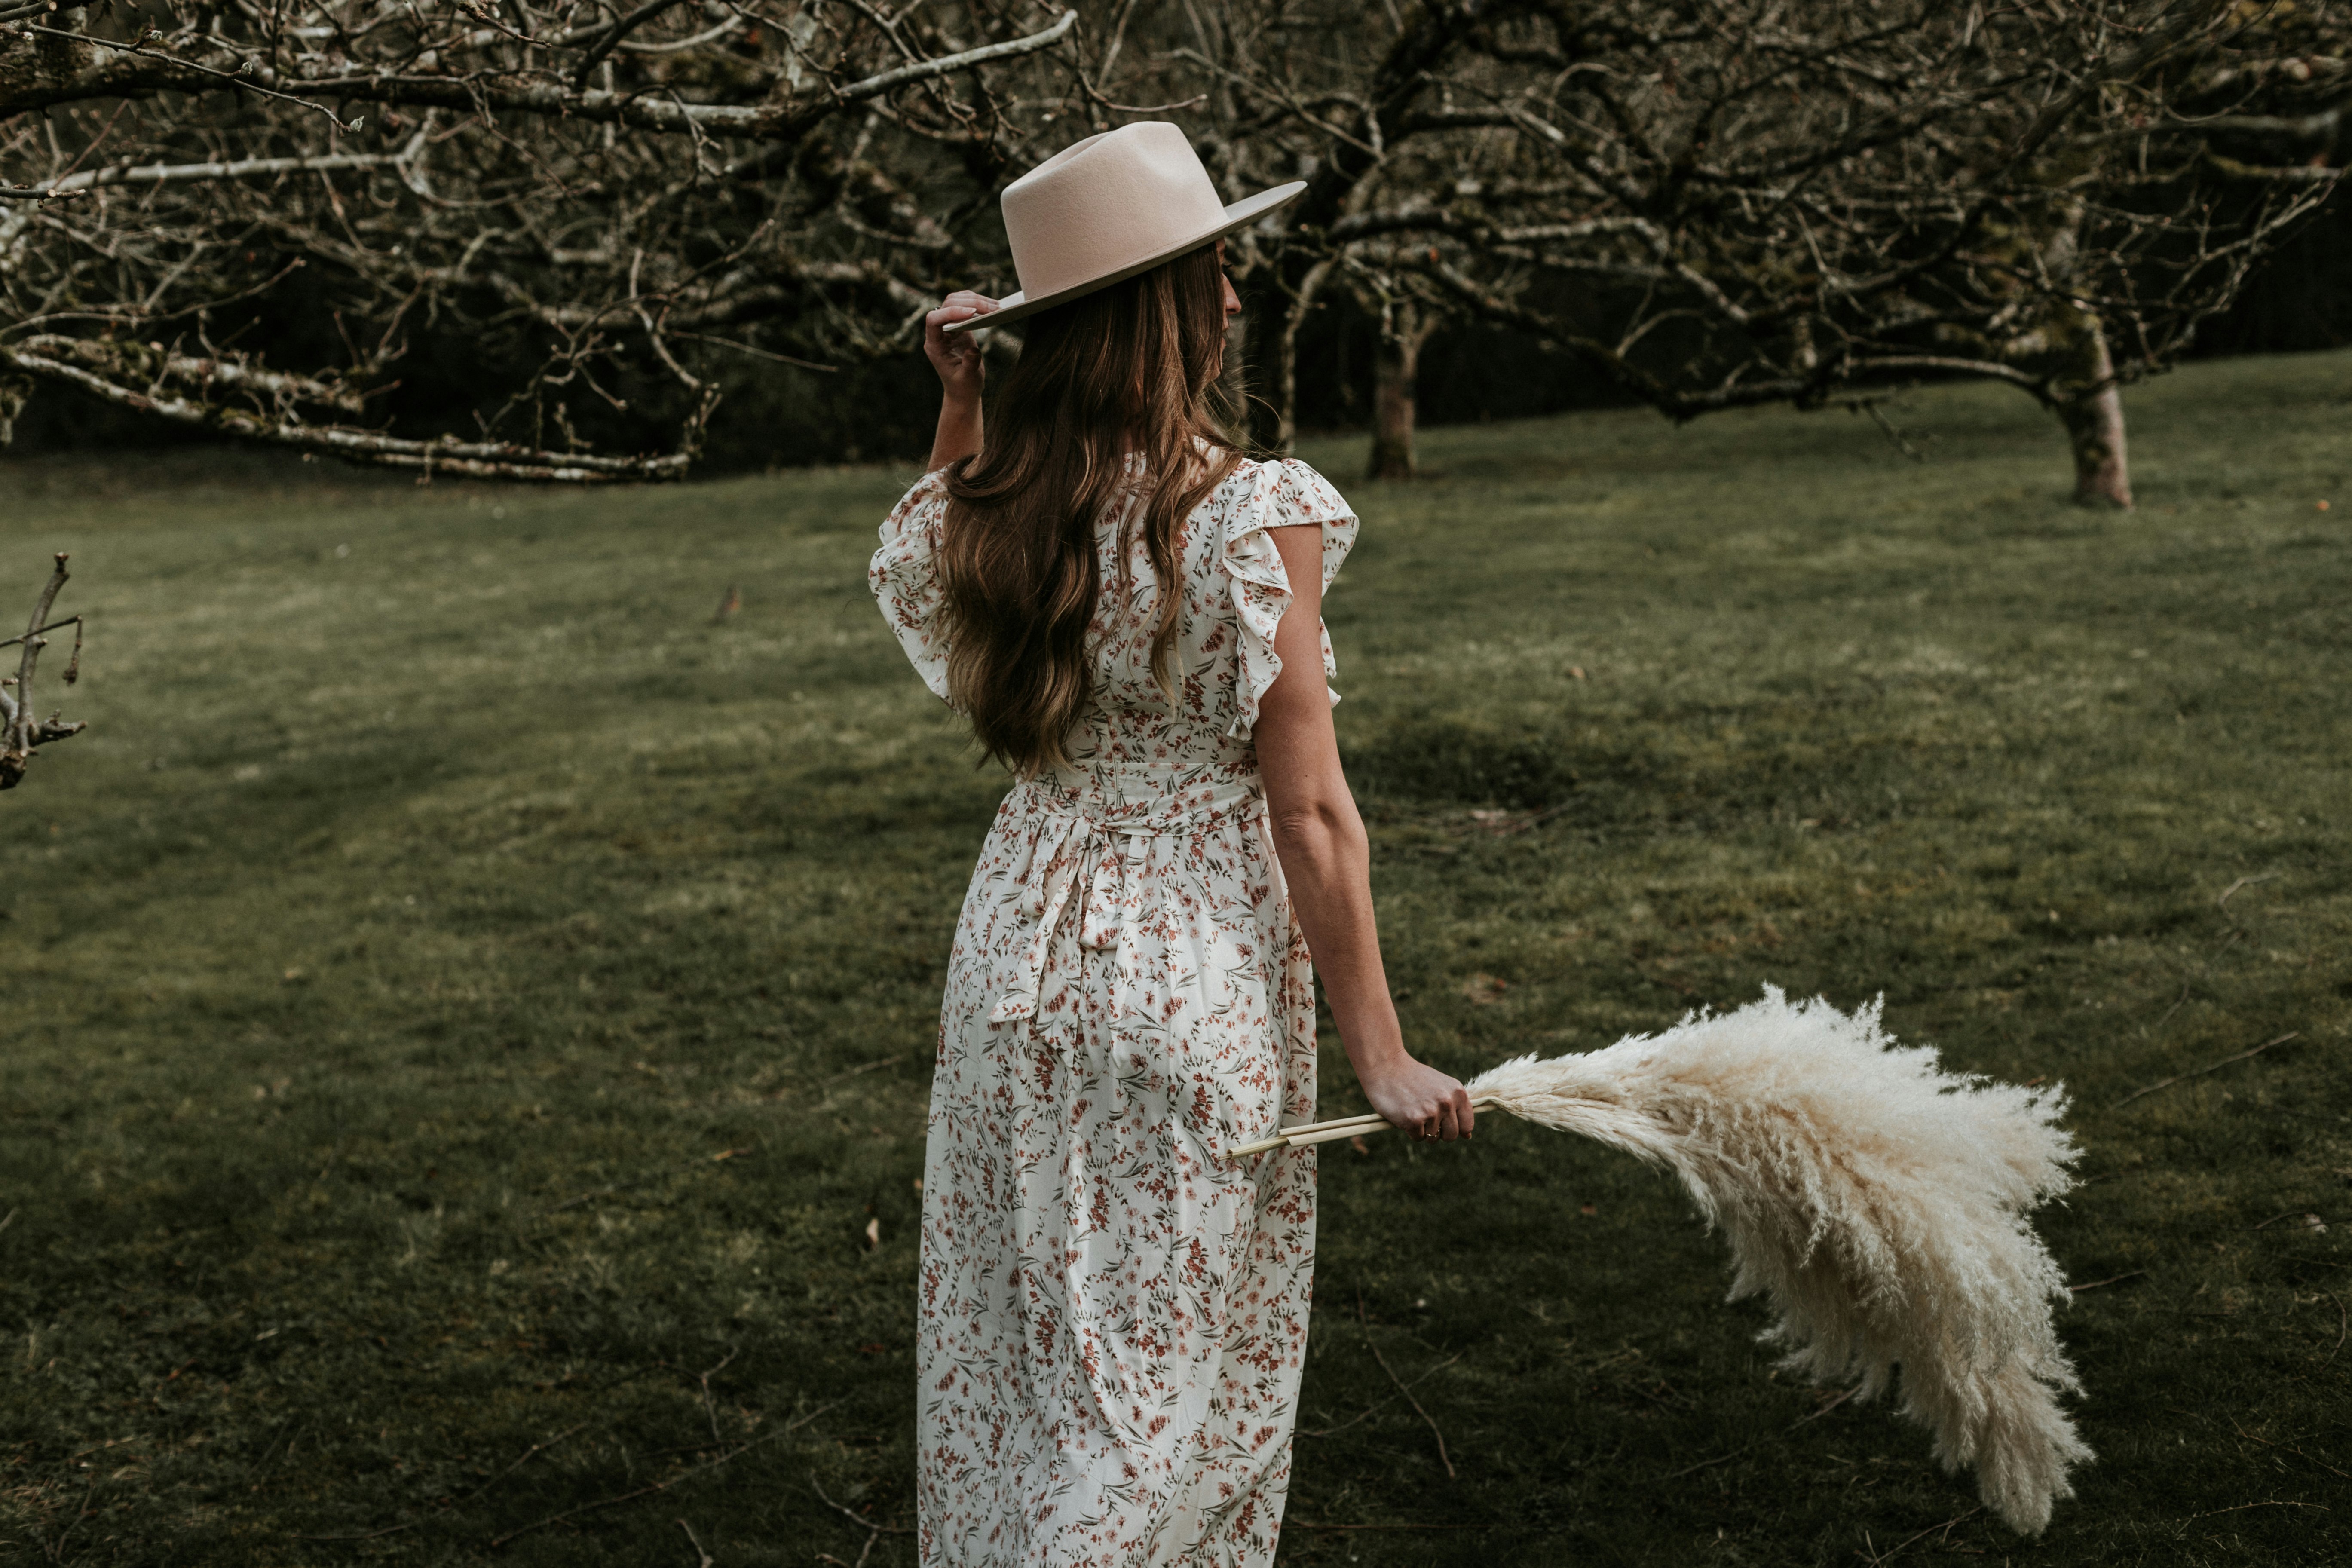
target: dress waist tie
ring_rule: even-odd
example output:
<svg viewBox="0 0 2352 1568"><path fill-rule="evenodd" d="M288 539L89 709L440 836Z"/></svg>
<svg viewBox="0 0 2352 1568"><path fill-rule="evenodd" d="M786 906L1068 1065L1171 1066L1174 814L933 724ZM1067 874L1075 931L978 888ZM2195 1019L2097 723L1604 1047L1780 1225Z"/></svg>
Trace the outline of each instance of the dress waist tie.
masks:
<svg viewBox="0 0 2352 1568"><path fill-rule="evenodd" d="M1106 774L1079 775L1075 787L1061 774L1017 783L1002 809L1034 819L1027 858L1010 879L1010 900L1021 922L1013 969L988 1018L992 1025L1034 1017L1049 945L1066 917L1076 914L1080 946L1096 950L1116 949L1122 983L1115 991L1122 1017L1131 991L1140 980L1140 955L1134 928L1135 902L1127 897L1130 875L1149 871L1152 858L1180 853L1186 839L1232 816L1255 815L1264 810L1263 783L1253 774L1171 789L1164 779Z"/></svg>

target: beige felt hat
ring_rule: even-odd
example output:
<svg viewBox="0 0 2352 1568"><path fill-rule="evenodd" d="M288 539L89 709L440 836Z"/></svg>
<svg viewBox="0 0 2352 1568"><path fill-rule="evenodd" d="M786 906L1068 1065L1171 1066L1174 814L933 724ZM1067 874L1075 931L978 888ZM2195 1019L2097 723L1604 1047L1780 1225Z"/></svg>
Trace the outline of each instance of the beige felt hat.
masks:
<svg viewBox="0 0 2352 1568"><path fill-rule="evenodd" d="M1182 129L1168 122L1144 121L1087 138L1064 150L1006 187L1001 204L1020 289L1000 301L999 309L943 328L950 332L1003 323L1071 300L1203 247L1287 202L1306 188L1304 181L1286 184L1224 205Z"/></svg>

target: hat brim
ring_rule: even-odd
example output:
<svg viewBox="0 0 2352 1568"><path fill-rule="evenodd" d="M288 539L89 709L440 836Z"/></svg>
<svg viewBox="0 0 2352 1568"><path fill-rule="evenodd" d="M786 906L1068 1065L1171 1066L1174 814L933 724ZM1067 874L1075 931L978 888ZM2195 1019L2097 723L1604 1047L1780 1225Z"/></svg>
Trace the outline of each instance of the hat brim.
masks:
<svg viewBox="0 0 2352 1568"><path fill-rule="evenodd" d="M1307 188L1304 181L1278 185L1226 206L1219 222L1208 229L1116 270L1033 300L1017 291L999 301L996 309L943 327L941 331L951 333L1001 325L1073 300L1149 270L1206 246L1292 200Z"/></svg>

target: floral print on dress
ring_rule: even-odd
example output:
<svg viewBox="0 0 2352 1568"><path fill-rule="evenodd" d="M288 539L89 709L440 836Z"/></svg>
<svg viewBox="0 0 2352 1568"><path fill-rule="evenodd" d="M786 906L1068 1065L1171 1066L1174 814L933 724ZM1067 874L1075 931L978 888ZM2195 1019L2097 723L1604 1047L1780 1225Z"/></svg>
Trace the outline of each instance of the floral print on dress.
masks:
<svg viewBox="0 0 2352 1568"><path fill-rule="evenodd" d="M1097 528L1104 586L1088 636L1096 690L1066 767L1013 786L984 844L955 932L940 1030L924 1183L918 1331L919 1544L926 1564L1095 1568L1271 1564L1286 1492L1296 1400L1307 1340L1315 1224L1313 1151L1285 1151L1234 1163L1223 1151L1314 1114L1316 1049L1312 972L1269 835L1251 728L1280 667L1272 640L1292 593L1271 529L1319 525L1327 588L1354 542L1357 519L1330 486L1304 463L1243 463L1184 522L1172 701L1148 667L1160 589L1139 540L1130 549L1131 595L1118 589L1118 535L1140 495L1131 490ZM892 630L932 691L947 694L935 558L947 498L938 474L916 484L884 524L869 578Z"/></svg>

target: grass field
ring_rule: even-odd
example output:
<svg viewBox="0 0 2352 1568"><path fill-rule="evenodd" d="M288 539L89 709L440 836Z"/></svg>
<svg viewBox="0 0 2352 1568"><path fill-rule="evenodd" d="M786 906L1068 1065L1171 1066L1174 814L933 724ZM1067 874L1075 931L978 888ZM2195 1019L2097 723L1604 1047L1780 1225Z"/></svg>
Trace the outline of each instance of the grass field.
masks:
<svg viewBox="0 0 2352 1568"><path fill-rule="evenodd" d="M408 483L320 467L197 457L0 465L0 605L27 605L51 550L70 549L91 640L68 711L93 722L0 802L0 1557L95 1564L774 1564L910 1563L914 1227L932 1020L955 906L999 790L901 662L862 581L876 522L909 474L871 468L597 495ZM2008 1536L1895 1417L1775 1377L1754 1303L1725 1307L1721 1251L1664 1179L1549 1132L1492 1123L1467 1148L1326 1150L1318 1311L1285 1561L1304 1563L1846 1564L1967 1555L2001 1564L2336 1563L2352 1557L2352 872L2351 359L2207 364L2130 394L2140 511L2070 510L2059 434L2021 398L1973 387L1921 394L1899 415L1928 458L1915 467L1861 419L1767 412L1675 428L1634 413L1431 433L1424 483L1356 485L1357 443L1310 446L1363 510L1364 540L1331 601L1344 749L1374 827L1377 895L1410 1040L1462 1075L1518 1050L1583 1048L1778 984L1852 1005L1883 991L1890 1026L1969 1068L2070 1086L2087 1185L2042 1224L2083 1292L2063 1324L2090 1389L2079 1417L2100 1458L2040 1542ZM2129 1093L2291 1034L2273 1049L2119 1105ZM1358 1103L1328 1034L1326 1108Z"/></svg>

